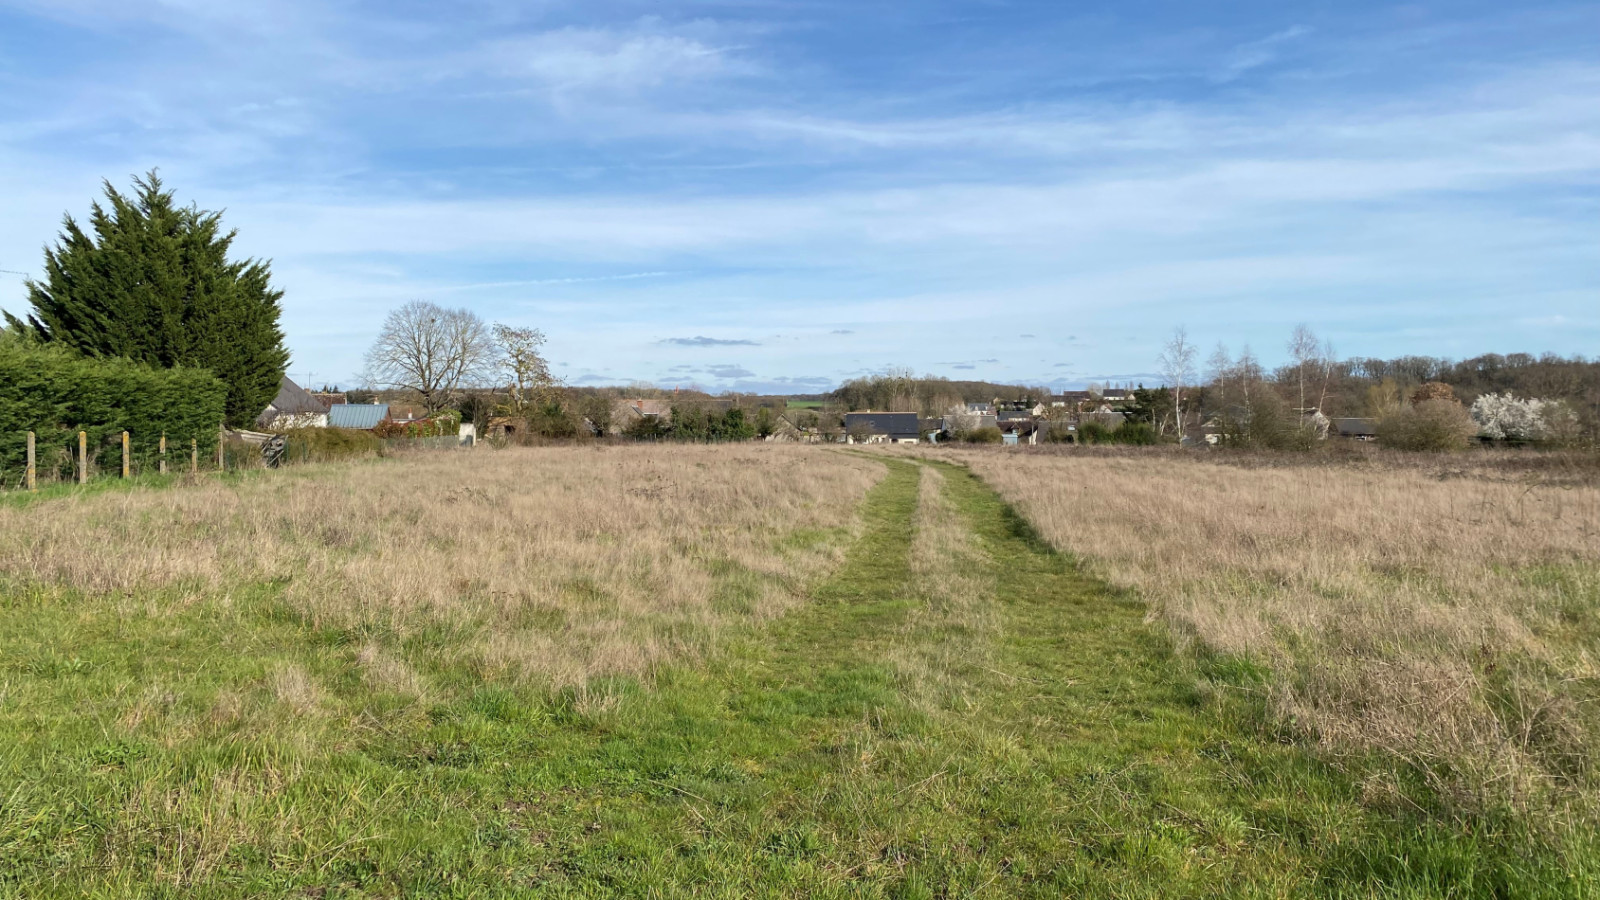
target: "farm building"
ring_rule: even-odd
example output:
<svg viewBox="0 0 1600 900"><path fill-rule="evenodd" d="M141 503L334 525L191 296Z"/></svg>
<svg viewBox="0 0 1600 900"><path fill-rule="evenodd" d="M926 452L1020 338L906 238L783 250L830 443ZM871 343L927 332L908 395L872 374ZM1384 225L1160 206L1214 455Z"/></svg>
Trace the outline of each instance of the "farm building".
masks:
<svg viewBox="0 0 1600 900"><path fill-rule="evenodd" d="M851 443L919 443L921 436L919 415L913 412L869 412L846 413L844 423L847 441Z"/></svg>

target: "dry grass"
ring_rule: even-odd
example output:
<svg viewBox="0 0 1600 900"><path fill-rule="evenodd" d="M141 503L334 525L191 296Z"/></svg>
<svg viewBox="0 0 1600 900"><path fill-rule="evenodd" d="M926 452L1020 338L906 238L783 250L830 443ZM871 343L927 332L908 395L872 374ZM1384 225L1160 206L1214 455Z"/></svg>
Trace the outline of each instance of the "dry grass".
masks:
<svg viewBox="0 0 1600 900"><path fill-rule="evenodd" d="M849 536L856 504L883 471L877 463L813 448L745 446L640 446L597 450L525 448L469 453L425 453L382 464L312 467L166 490L99 493L0 509L0 570L15 584L65 586L98 597L119 597L148 615L197 603L224 603L250 585L275 584L279 601L312 625L381 636L386 646L419 634L447 634L486 677L577 685L598 674L644 674L664 661L702 653L724 625L773 617L795 603L806 583L833 566ZM409 664L374 643L359 653L365 679L396 693L425 697L429 688ZM317 685L305 672L287 670L274 675L273 692L292 710L316 709Z"/></svg>
<svg viewBox="0 0 1600 900"><path fill-rule="evenodd" d="M1220 464L1192 455L976 451L957 454L1030 519L1046 538L1113 583L1149 599L1153 616L1207 652L1255 660L1270 669L1264 683L1276 721L1337 751L1374 748L1400 755L1463 807L1593 804L1597 793L1592 763L1597 729L1594 702L1600 695L1600 487L1588 479L1546 480L1507 475L1485 458L1432 458L1402 466L1366 456L1353 465L1271 466Z"/></svg>

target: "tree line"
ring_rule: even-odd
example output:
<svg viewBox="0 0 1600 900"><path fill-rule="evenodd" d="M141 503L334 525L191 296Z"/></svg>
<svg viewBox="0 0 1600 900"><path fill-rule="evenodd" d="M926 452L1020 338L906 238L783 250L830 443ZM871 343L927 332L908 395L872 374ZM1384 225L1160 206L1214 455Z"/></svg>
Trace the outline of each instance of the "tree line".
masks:
<svg viewBox="0 0 1600 900"><path fill-rule="evenodd" d="M1594 442L1600 435L1600 360L1545 354L1485 354L1460 361L1424 356L1338 358L1331 341L1319 339L1308 326L1296 327L1285 344L1289 361L1269 370L1247 345L1236 355L1220 342L1202 367L1196 363L1197 352L1181 329L1175 332L1159 356L1164 381L1170 389L1167 408L1154 417L1159 431L1174 433L1181 427L1209 421L1237 442L1271 446L1302 446L1336 418L1363 418L1378 421L1391 443L1454 445L1476 435L1504 439L1515 437Z"/></svg>

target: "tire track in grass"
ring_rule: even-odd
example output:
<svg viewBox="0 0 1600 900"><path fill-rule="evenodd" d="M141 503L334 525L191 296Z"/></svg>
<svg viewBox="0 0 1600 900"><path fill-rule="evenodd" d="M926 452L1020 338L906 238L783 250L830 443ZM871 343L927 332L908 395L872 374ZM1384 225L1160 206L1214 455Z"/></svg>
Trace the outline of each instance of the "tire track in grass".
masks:
<svg viewBox="0 0 1600 900"><path fill-rule="evenodd" d="M1209 701L1138 604L1087 578L1045 544L986 485L962 468L876 456L889 470L862 502L862 533L812 602L738 640L704 666L669 668L648 688L621 678L582 693L483 685L403 731L371 731L328 755L323 769L298 774L273 801L321 816L337 839L306 855L268 854L244 838L199 885L141 885L140 868L43 874L25 884L28 896L163 896L202 887L205 896L434 897L1285 897L1583 896L1586 882L1537 855L1497 847L1498 836L1393 821L1360 805L1358 788L1295 747L1265 741ZM0 892L24 885L0 874Z"/></svg>

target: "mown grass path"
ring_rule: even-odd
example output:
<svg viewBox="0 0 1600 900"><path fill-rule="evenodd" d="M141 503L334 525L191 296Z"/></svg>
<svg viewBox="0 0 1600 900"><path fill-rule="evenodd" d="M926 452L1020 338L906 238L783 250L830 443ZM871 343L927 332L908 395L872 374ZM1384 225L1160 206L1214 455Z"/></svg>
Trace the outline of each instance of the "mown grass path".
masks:
<svg viewBox="0 0 1600 900"><path fill-rule="evenodd" d="M840 570L806 607L739 640L707 666L669 670L647 688L623 682L558 695L483 684L416 721L334 733L325 747L235 746L185 751L150 748L92 771L113 786L83 788L65 774L50 807L0 807L0 885L16 895L104 896L761 897L1595 896L1595 873L1567 869L1491 830L1434 824L1361 804L1359 787L1293 746L1265 740L1194 690L1195 680L1132 600L1115 596L1040 542L994 493L964 470L885 458L889 473L864 501L864 531ZM184 866L184 830L154 812L145 831L97 816L96 798L147 789L154 800L187 792L212 798L196 806L238 832L201 865ZM230 808L223 779L278 779L269 800ZM945 555L917 543L936 533L960 551ZM197 847L206 816L185 818Z"/></svg>

